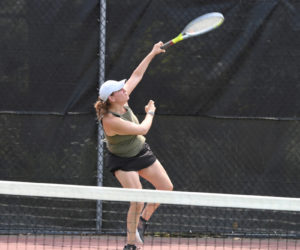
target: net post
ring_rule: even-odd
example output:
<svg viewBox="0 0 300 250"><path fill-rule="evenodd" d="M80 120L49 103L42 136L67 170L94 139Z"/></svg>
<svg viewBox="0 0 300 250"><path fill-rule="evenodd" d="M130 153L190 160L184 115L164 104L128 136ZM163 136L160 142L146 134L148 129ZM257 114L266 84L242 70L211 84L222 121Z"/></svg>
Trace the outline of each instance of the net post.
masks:
<svg viewBox="0 0 300 250"><path fill-rule="evenodd" d="M99 26L100 31L99 34L99 90L101 85L104 82L105 78L105 50L106 28L106 0L99 0L99 11L100 15ZM100 122L98 124L98 149L97 172L97 186L103 186L103 140L102 140L104 136L103 130ZM97 202L96 227L97 233L101 233L102 225L102 201L98 200Z"/></svg>

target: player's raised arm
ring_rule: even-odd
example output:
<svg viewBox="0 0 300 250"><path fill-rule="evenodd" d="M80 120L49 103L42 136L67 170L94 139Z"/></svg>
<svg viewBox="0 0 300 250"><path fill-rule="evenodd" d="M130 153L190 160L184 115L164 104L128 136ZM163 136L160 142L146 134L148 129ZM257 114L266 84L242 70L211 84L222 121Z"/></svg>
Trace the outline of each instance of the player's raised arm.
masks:
<svg viewBox="0 0 300 250"><path fill-rule="evenodd" d="M151 51L142 61L134 71L130 77L127 81L124 87L129 95L131 94L131 93L142 79L144 74L148 67L150 63L156 55L161 53L166 51L160 48L163 44L162 42L157 42L153 47Z"/></svg>

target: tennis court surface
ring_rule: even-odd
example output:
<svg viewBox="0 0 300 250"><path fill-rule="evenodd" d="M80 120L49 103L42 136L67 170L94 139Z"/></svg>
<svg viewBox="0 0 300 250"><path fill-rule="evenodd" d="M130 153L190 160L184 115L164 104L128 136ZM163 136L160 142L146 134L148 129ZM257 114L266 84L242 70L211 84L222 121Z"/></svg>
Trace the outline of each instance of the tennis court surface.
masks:
<svg viewBox="0 0 300 250"><path fill-rule="evenodd" d="M180 250L187 249L225 249L300 249L300 198L292 198L220 194L170 191L142 190L73 185L30 183L5 181L0 181L0 206L1 222L0 249L13 250L38 250L59 249L63 250L114 249L122 249L126 243L126 216L129 202L162 203L151 219L147 230L144 245L139 245L140 249L176 249Z"/></svg>

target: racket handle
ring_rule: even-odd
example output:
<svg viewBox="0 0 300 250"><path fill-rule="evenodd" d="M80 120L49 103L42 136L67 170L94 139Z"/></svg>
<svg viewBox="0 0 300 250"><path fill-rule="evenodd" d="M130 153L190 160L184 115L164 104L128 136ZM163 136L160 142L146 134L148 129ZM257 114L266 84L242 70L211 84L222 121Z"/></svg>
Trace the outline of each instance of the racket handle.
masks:
<svg viewBox="0 0 300 250"><path fill-rule="evenodd" d="M160 46L162 47L160 48L165 50L171 46L174 45L173 41L171 40L166 43L162 45L164 46Z"/></svg>

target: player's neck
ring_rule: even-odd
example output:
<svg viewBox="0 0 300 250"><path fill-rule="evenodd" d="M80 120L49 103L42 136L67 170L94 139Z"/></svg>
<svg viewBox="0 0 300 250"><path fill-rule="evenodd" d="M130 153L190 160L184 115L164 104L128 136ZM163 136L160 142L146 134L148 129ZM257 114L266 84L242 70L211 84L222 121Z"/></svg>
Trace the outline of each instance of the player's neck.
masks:
<svg viewBox="0 0 300 250"><path fill-rule="evenodd" d="M126 110L124 107L125 104L119 104L115 103L111 105L109 109L110 112L113 112L119 114L123 114L127 111Z"/></svg>

